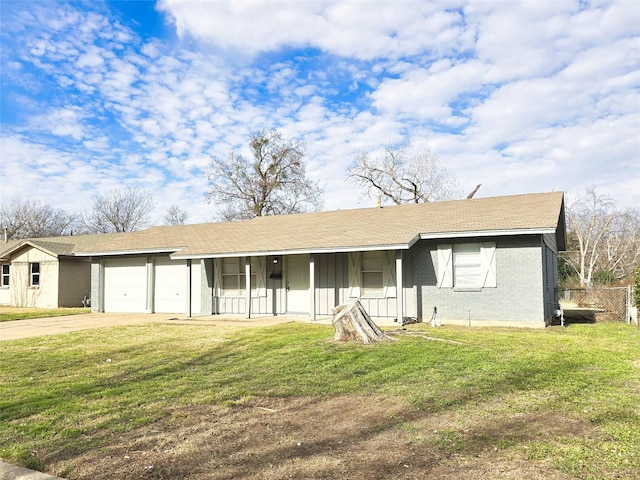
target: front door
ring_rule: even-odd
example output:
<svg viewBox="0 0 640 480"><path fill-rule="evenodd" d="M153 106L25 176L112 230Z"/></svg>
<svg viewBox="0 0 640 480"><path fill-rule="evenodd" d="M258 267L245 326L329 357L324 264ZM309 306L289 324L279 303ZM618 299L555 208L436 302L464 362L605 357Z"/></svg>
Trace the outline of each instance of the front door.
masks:
<svg viewBox="0 0 640 480"><path fill-rule="evenodd" d="M287 298L287 313L309 313L310 302L309 285L309 254L303 254L301 255L292 255L286 257L287 265L286 276Z"/></svg>

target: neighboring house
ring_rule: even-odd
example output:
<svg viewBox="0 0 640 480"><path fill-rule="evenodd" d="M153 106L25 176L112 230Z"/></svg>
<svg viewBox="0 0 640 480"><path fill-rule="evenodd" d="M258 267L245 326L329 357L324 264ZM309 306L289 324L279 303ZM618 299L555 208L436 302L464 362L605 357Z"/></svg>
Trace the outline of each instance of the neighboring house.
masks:
<svg viewBox="0 0 640 480"><path fill-rule="evenodd" d="M20 307L30 307L49 308L82 306L84 297L89 297L91 286L91 258L75 257L74 250L80 247L85 249L114 235L81 235L15 240L0 245L0 305L8 305Z"/></svg>
<svg viewBox="0 0 640 480"><path fill-rule="evenodd" d="M92 258L92 309L103 312L160 312L196 315L224 314L253 315L304 314L314 319L331 315L333 306L358 298L372 317L431 319L435 307L442 323L535 326L544 326L550 322L557 302L557 251L565 249L566 235L563 193L545 193L291 215L261 217L245 221L151 228L122 236L75 253Z"/></svg>

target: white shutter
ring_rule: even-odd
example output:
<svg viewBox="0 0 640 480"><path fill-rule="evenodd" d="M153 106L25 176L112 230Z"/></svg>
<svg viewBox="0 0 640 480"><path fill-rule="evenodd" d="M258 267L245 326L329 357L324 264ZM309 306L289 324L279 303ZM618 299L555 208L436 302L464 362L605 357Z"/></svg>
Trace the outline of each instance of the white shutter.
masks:
<svg viewBox="0 0 640 480"><path fill-rule="evenodd" d="M255 261L252 264L252 268L255 268L256 282L256 289L254 294L253 292L253 297L266 297L266 257L261 256L259 257L254 257Z"/></svg>
<svg viewBox="0 0 640 480"><path fill-rule="evenodd" d="M383 262L384 295L385 298L395 298L397 295L396 290L396 286L394 278L395 266L395 251L385 251L383 256L384 264Z"/></svg>
<svg viewBox="0 0 640 480"><path fill-rule="evenodd" d="M446 244L444 245L438 245L438 259L437 270L438 268L437 281L438 287L443 288L453 288L453 259L452 244Z"/></svg>
<svg viewBox="0 0 640 480"><path fill-rule="evenodd" d="M213 288L214 296L221 296L222 282L222 258L214 258L213 262L214 276L214 283Z"/></svg>
<svg viewBox="0 0 640 480"><path fill-rule="evenodd" d="M482 283L482 288L493 288L497 287L497 279L496 270L495 253L496 249L495 242L485 242L481 244L481 269L483 282Z"/></svg>
<svg viewBox="0 0 640 480"><path fill-rule="evenodd" d="M360 252L348 252L349 273L349 297L354 298L360 298L360 286L361 264L361 256Z"/></svg>

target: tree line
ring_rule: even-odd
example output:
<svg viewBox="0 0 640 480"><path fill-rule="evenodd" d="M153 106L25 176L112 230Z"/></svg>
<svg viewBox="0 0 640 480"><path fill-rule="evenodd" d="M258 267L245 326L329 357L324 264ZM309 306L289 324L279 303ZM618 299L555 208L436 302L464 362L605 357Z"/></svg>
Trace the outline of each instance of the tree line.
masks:
<svg viewBox="0 0 640 480"><path fill-rule="evenodd" d="M204 198L217 209L214 220L231 221L270 215L289 214L321 210L323 189L306 175L306 145L298 139L289 139L274 129L255 132L248 139L250 157L234 151L223 157L213 156L205 174L209 187ZM562 283L567 286L589 286L595 284L609 284L631 279L640 262L640 212L636 208L619 209L613 201L599 194L593 186L567 203L568 251L560 256L560 272ZM110 191L94 197L92 208L85 213L75 214L32 200L16 199L0 207L0 225L8 239L31 238L92 233L130 232L151 226L155 201L152 193L135 186ZM347 178L366 197L377 198L396 204L419 203L465 197L457 178L442 165L437 154L432 152L408 153L406 148L388 146L381 156L373 156L365 150L353 155ZM166 225L182 225L188 221L188 213L177 205L171 205L159 222ZM481 186L477 185L465 198L472 198Z"/></svg>
<svg viewBox="0 0 640 480"><path fill-rule="evenodd" d="M213 156L206 173L209 188L205 195L206 200L217 209L214 220L229 221L247 219L260 216L289 214L320 210L323 204L322 199L323 191L319 184L309 179L306 173L306 145L298 139L285 138L278 130L264 130L250 134L248 144L251 155L246 156L234 151L224 157ZM125 232L140 230L153 224L152 215L155 202L151 192L135 187L129 187L122 189L115 189L94 197L92 208L87 212L76 214L30 199L16 199L0 206L0 225L8 239L32 238L62 235ZM430 152L409 156L401 149L387 148L383 157L372 159L367 151L355 154L347 178L359 187L364 195L382 197L396 203L435 201L459 196L457 181L439 162L438 156ZM188 212L173 204L164 214L159 223L167 225L183 225L188 219Z"/></svg>

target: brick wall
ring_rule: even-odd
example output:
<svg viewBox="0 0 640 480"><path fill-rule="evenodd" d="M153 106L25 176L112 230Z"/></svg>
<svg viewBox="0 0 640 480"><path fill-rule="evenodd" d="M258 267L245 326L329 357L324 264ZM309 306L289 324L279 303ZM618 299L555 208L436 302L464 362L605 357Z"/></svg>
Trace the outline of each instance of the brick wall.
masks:
<svg viewBox="0 0 640 480"><path fill-rule="evenodd" d="M468 323L469 317L472 324L479 322L520 324L531 323L539 323L544 327L545 313L545 301L543 293L543 273L542 242L540 236L520 236L516 237L482 238L483 242L496 242L496 265L497 287L472 290L462 290L454 288L441 288L437 286L438 259L437 252L438 244L457 244L453 239L434 241L420 241L412 248L410 255L412 262L412 284L407 285L416 297L418 316L427 321L431 318L433 307L437 307L439 317L443 322ZM461 242L473 243L475 240L457 240Z"/></svg>

